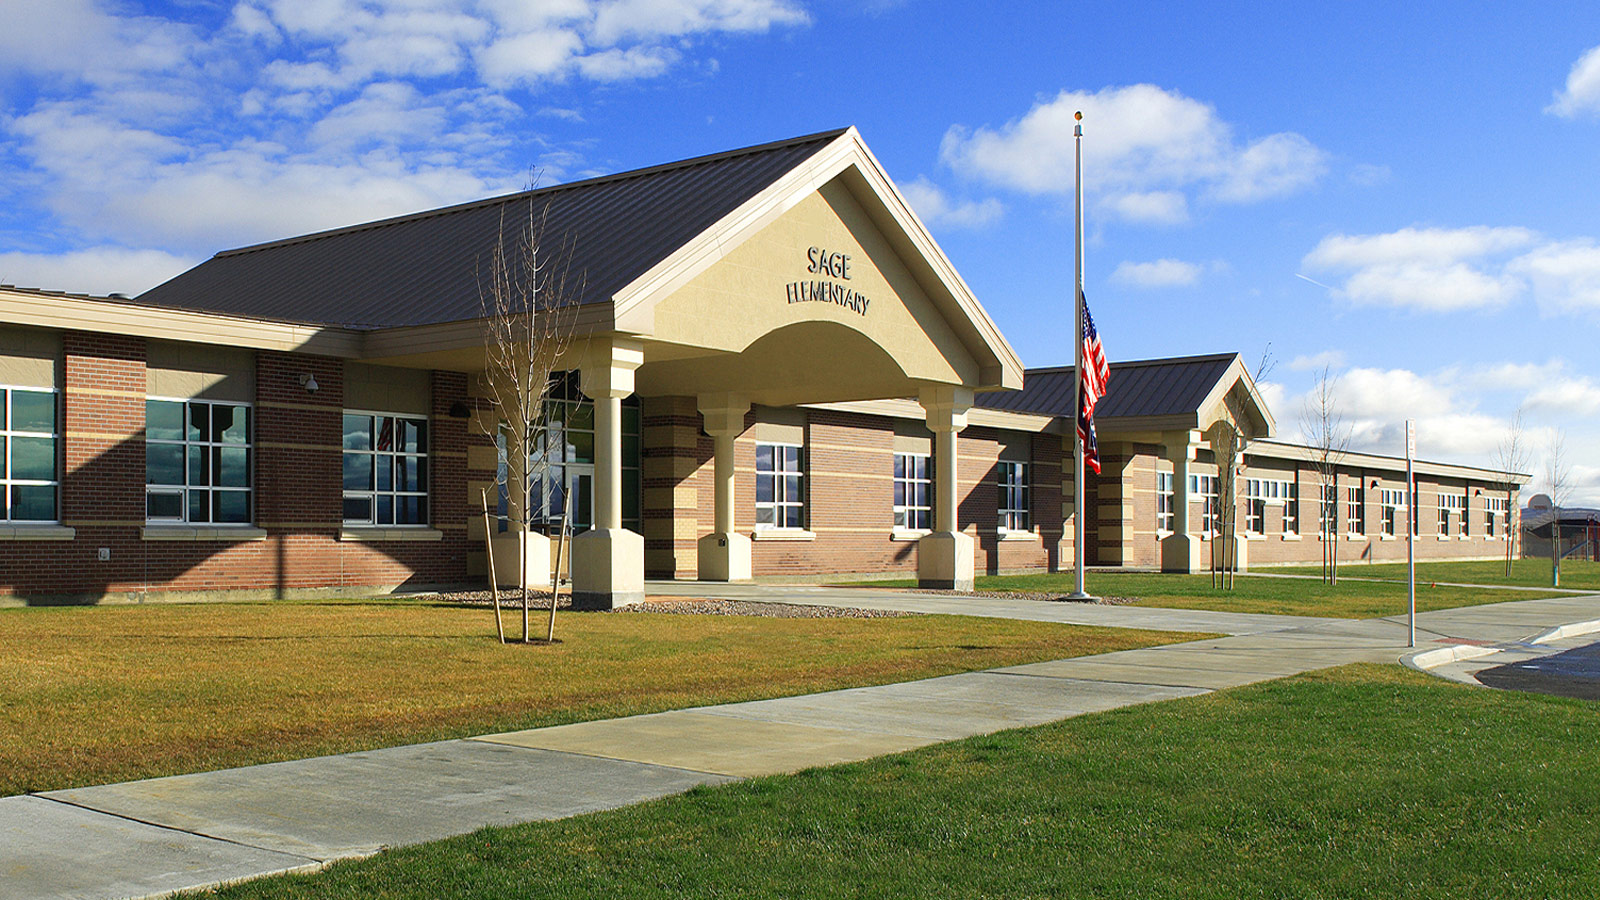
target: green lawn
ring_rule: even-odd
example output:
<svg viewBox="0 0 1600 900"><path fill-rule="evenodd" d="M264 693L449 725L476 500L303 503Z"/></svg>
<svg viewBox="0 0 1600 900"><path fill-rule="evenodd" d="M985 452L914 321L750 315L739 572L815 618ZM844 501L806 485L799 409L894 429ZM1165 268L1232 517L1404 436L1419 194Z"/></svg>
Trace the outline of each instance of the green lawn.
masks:
<svg viewBox="0 0 1600 900"><path fill-rule="evenodd" d="M410 601L379 602L219 604L0 609L0 795L179 773L584 720L921 678L957 672L1193 639L1183 635L946 616L881 619L788 619L716 616L580 613L561 615L556 646L503 646L495 641L491 611Z"/></svg>
<svg viewBox="0 0 1600 900"><path fill-rule="evenodd" d="M1134 605L1254 613L1352 618L1368 618L1403 614L1406 610L1406 585L1345 580L1331 587L1316 580L1238 576L1233 591L1212 588L1209 574L1193 575L1148 573L1090 572L1086 578L1087 589L1094 595L1137 599ZM1422 587L1417 592L1418 611L1461 607L1550 595L1477 588ZM978 576L976 590L1044 592L1064 596L1073 590L1074 576L1070 573ZM915 587L915 580L864 582L861 587Z"/></svg>
<svg viewBox="0 0 1600 900"><path fill-rule="evenodd" d="M1392 666L1355 666L1193 698L1135 707L948 744L883 759L712 788L636 807L555 822L495 829L333 866L318 875L274 878L223 889L225 899L330 900L337 898L898 898L995 897L1216 898L1359 897L1588 898L1600 893L1600 715L1592 702L1471 689Z"/></svg>
<svg viewBox="0 0 1600 900"><path fill-rule="evenodd" d="M1518 559L1513 561L1512 576L1506 576L1504 560L1449 562L1419 562L1417 566L1418 580L1425 582L1450 582L1470 584L1495 584L1540 587L1551 587L1551 563L1549 559ZM1568 558L1561 564L1561 588L1577 591L1600 591L1600 563ZM1404 580L1406 576L1406 563L1365 563L1341 562L1339 573L1356 577ZM1319 575L1320 567L1263 568L1263 572Z"/></svg>

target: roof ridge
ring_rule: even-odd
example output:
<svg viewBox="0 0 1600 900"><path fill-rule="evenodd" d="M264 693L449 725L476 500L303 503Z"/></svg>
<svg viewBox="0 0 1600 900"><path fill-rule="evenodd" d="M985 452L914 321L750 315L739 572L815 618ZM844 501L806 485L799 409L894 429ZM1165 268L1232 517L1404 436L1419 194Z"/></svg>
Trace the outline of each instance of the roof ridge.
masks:
<svg viewBox="0 0 1600 900"><path fill-rule="evenodd" d="M1169 364L1180 362L1200 362L1230 359L1240 356L1239 352L1222 352L1222 353L1181 356L1134 360L1112 361L1108 364L1112 367L1121 367ZM1025 369L1025 374L1049 374L1073 371L1073 364L1051 367L1038 367Z"/></svg>
<svg viewBox="0 0 1600 900"><path fill-rule="evenodd" d="M688 158L676 161L517 192L330 229L219 251L212 258L229 257L308 242L509 203L521 198L587 188L606 183L661 174L665 172L695 167L734 158L796 146L810 142L835 139L851 130L849 126L841 128Z"/></svg>

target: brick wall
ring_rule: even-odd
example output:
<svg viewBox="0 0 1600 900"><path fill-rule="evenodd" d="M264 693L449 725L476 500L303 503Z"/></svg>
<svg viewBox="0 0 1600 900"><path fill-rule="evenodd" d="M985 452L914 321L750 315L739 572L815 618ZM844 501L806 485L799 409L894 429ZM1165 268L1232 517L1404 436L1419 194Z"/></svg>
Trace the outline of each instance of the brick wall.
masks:
<svg viewBox="0 0 1600 900"><path fill-rule="evenodd" d="M83 332L63 333L61 524L76 531L71 541L0 541L0 594L34 596L138 597L154 593L245 590L255 595L278 596L309 589L415 587L466 582L467 421L449 416L452 404L467 397L465 375L433 372L433 414L430 424L429 489L432 522L442 541L343 541L341 456L343 392L342 361L309 355L266 352L257 353L252 431L254 520L264 535L245 540L152 540L145 537L145 473L144 420L147 380L143 339ZM320 389L311 394L299 383L302 375L314 376Z"/></svg>

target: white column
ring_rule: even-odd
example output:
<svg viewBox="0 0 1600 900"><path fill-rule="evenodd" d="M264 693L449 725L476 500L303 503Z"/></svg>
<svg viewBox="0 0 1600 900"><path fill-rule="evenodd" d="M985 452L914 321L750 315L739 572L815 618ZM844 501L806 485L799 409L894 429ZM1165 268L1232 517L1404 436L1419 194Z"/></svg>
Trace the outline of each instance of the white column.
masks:
<svg viewBox="0 0 1600 900"><path fill-rule="evenodd" d="M744 429L744 417L750 406L746 398L733 394L700 396L698 403L706 433L713 438L713 462L715 487L713 532L699 539L697 546L698 578L708 581L747 581L752 577L750 537L735 531L736 495L735 489L734 440Z"/></svg>
<svg viewBox="0 0 1600 900"><path fill-rule="evenodd" d="M935 439L933 481L935 530L918 541L918 576L920 587L971 591L974 579L974 544L971 537L961 532L958 517L958 433L966 427L966 415L972 404L972 391L961 387L942 385L923 389L920 398L927 424Z"/></svg>
<svg viewBox="0 0 1600 900"><path fill-rule="evenodd" d="M1161 541L1162 571L1190 573L1204 569L1203 554L1204 543L1191 530L1189 478L1201 435L1195 431L1166 433L1163 437L1164 450L1174 469L1173 486L1173 533Z"/></svg>
<svg viewBox="0 0 1600 900"><path fill-rule="evenodd" d="M594 338L580 368L581 390L595 403L596 455L594 486L595 527L573 539L572 552L573 604L580 609L610 608L642 602L644 595L643 537L622 527L622 429L621 400L634 392L634 372L643 362L642 347L638 343L616 338Z"/></svg>

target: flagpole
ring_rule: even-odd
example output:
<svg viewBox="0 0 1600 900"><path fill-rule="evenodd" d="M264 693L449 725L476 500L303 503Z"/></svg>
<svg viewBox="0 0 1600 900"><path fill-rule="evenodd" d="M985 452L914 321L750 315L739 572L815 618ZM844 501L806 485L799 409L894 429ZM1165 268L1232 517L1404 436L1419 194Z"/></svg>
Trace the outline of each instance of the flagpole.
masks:
<svg viewBox="0 0 1600 900"><path fill-rule="evenodd" d="M1084 368L1085 363L1083 322L1084 318L1083 269L1084 248L1082 154L1082 114L1079 110L1075 115L1075 270L1074 287L1075 309L1074 321L1075 375L1075 391L1073 397L1075 424L1071 437L1074 444L1074 527L1075 589L1068 599L1079 600L1091 599L1085 588L1085 469L1083 441L1081 435Z"/></svg>

